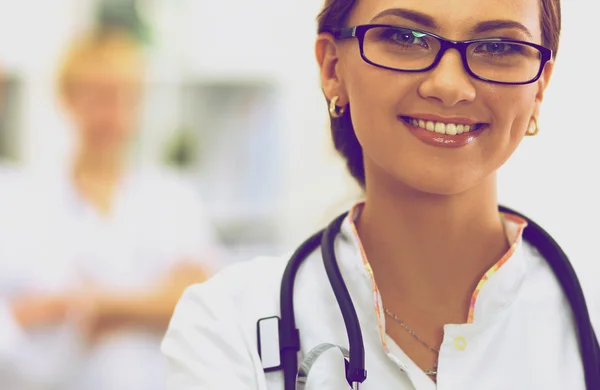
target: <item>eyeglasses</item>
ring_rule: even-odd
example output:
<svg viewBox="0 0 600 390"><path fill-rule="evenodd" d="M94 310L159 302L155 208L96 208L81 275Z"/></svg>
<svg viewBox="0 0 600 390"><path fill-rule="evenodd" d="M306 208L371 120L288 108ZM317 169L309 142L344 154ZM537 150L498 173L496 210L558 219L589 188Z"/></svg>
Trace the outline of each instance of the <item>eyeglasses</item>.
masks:
<svg viewBox="0 0 600 390"><path fill-rule="evenodd" d="M536 44L522 41L500 38L491 38L462 41L452 41L428 32L398 26L371 24L330 31L336 39L344 39L357 38L362 59L373 66L400 72L425 72L433 69L438 65L446 51L454 48L460 53L464 68L469 75L476 79L492 83L516 85L533 83L539 79L547 62L552 58L552 50Z"/></svg>

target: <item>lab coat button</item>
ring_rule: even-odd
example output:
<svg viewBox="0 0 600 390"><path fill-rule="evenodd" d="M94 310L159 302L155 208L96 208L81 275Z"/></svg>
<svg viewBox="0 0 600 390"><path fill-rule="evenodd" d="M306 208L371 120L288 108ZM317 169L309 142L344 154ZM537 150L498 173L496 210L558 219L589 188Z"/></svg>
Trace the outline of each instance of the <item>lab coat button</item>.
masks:
<svg viewBox="0 0 600 390"><path fill-rule="evenodd" d="M460 336L461 337L456 337L454 340L454 345L456 349L460 351L464 351L466 349L467 343L466 339L464 337Z"/></svg>

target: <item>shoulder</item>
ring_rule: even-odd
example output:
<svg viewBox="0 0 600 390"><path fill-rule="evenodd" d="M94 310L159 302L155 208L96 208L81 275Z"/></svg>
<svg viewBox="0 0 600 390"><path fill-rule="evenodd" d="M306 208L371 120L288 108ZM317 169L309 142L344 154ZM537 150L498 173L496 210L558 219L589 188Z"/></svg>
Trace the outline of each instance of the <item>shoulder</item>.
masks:
<svg viewBox="0 0 600 390"><path fill-rule="evenodd" d="M174 322L189 321L186 315L187 311L195 311L199 308L219 314L213 318L219 320L234 317L246 333L255 336L257 319L278 315L280 311L280 294L283 275L292 253L286 253L282 256L270 257L259 257L249 261L236 263L225 267L207 281L190 287L184 292L175 312ZM320 251L313 251L304 261L295 278L294 289L294 297L299 298L298 305L308 302L314 297L320 302L323 298L317 286L328 286L326 274L323 268Z"/></svg>
<svg viewBox="0 0 600 390"><path fill-rule="evenodd" d="M571 305L568 301L557 276L547 261L533 245L526 243L524 249L528 262L528 281L526 291L530 299L534 300L538 307L545 306L551 302L556 302L560 307L558 312L565 313L572 311ZM600 286L597 282L597 272L590 272L589 263L585 264L569 257L569 260L575 271L576 276L582 289L590 317L597 334L600 334Z"/></svg>
<svg viewBox="0 0 600 390"><path fill-rule="evenodd" d="M161 216L167 220L175 220L181 223L192 221L194 224L201 223L203 219L207 218L208 211L204 203L199 190L194 184L194 180L174 170L163 168L153 168L130 172L124 188L128 197L144 210L150 209L152 215Z"/></svg>
<svg viewBox="0 0 600 390"><path fill-rule="evenodd" d="M287 258L279 257L261 257L250 261L233 264L223 269L206 282L189 287L184 293L178 305L191 310L197 310L193 307L202 308L228 317L233 314L238 320L245 316L252 316L256 311L260 312L261 307L269 308L273 307L277 308L281 278L287 262ZM181 314L179 307L176 311L176 315Z"/></svg>
<svg viewBox="0 0 600 390"><path fill-rule="evenodd" d="M282 274L287 262L285 258L259 258L248 262L235 264L224 269L206 282L187 288L177 305L161 348L169 363L169 389L196 388L263 388L258 384L265 379L257 348L256 323L261 318L270 317L278 313L279 289Z"/></svg>
<svg viewBox="0 0 600 390"><path fill-rule="evenodd" d="M150 190L157 194L184 197L185 196L192 196L197 192L193 185L192 179L177 171L169 168L164 168L149 168L136 170L129 173L129 183L135 188L141 191L146 191Z"/></svg>

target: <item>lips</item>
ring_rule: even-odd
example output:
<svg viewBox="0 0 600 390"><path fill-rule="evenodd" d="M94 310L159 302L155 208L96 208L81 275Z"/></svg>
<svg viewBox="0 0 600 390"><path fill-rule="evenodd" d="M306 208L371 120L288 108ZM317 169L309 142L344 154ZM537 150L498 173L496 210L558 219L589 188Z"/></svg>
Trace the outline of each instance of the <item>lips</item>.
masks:
<svg viewBox="0 0 600 390"><path fill-rule="evenodd" d="M445 118L433 115L424 115L415 114L415 116L399 116L398 119L405 124L410 133L418 139L426 144L437 147L452 148L461 148L473 144L478 137L490 126L488 123L478 122L468 118L461 118L457 117L451 118Z"/></svg>

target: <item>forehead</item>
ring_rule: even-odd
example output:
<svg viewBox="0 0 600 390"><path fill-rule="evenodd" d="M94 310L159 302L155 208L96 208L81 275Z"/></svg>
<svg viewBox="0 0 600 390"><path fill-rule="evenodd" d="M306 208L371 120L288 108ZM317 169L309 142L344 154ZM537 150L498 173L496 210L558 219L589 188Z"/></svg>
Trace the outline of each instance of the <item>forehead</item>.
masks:
<svg viewBox="0 0 600 390"><path fill-rule="evenodd" d="M111 80L125 82L135 82L140 78L140 74L142 70L141 64L133 58L115 57L108 57L101 60L94 58L89 58L88 60L80 62L71 72L71 78L77 80L89 82L99 81L98 82Z"/></svg>
<svg viewBox="0 0 600 390"><path fill-rule="evenodd" d="M456 39L465 38L463 33L479 23L491 20L506 20L515 21L524 25L531 32L535 39L541 39L540 16L540 0L359 0L350 16L349 25L365 24L370 22L377 14L388 9L398 8L413 11L426 15L435 20L439 28L436 32ZM403 20L394 16L386 17L385 21Z"/></svg>

